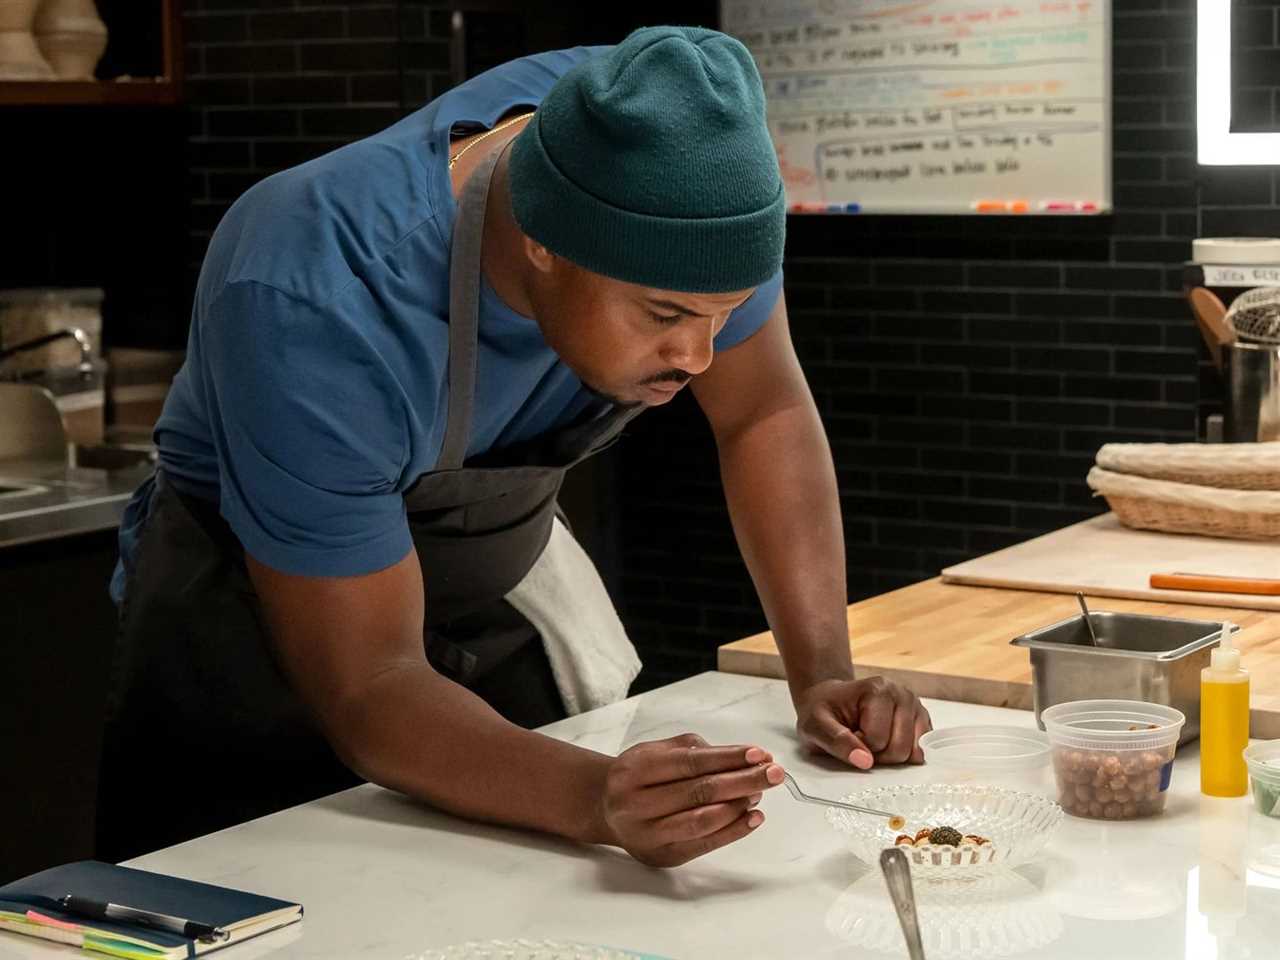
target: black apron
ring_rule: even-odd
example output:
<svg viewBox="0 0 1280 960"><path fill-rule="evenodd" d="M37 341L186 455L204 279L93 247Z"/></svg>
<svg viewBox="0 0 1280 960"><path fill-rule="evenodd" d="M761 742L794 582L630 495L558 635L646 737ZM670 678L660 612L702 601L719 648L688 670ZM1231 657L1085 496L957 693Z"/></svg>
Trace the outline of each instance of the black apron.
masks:
<svg viewBox="0 0 1280 960"><path fill-rule="evenodd" d="M213 503L183 493L159 470L152 479L149 508L121 608L98 793L97 857L114 862L310 800L360 782L337 759L278 670L255 590L247 574L242 546ZM455 226L451 250L448 419L441 453L434 469L422 475L404 495L409 526L421 565L425 592L424 644L427 658L436 670L473 690L510 721L532 728L565 716L539 635L503 597L524 577L546 547L557 511L556 498L567 468L610 445L640 408L614 406L532 441L464 461L474 401L482 231L489 184L500 152L487 159L467 181Z"/></svg>

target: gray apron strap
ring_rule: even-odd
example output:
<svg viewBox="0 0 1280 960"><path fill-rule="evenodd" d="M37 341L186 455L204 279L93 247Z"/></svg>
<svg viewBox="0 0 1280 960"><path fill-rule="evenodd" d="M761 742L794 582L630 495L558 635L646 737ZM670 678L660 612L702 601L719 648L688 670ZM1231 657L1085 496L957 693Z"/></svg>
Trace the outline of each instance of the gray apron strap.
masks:
<svg viewBox="0 0 1280 960"><path fill-rule="evenodd" d="M448 415L442 447L435 470L452 470L460 468L465 460L473 411L477 360L483 229L489 189L497 163L504 152L505 147L486 157L473 172L465 185L453 231L450 266L449 361Z"/></svg>

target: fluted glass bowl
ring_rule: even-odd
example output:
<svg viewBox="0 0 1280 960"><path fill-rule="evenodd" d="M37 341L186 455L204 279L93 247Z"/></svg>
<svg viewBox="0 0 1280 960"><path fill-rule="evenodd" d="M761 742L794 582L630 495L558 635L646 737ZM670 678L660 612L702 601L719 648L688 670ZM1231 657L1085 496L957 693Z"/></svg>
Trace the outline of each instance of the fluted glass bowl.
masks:
<svg viewBox="0 0 1280 960"><path fill-rule="evenodd" d="M877 865L880 851L894 846L899 833L913 836L921 829L950 825L964 835L975 834L990 841L984 844L902 846L916 875L938 877L978 876L1000 867L1013 867L1031 860L1043 849L1064 817L1060 806L1044 797L1000 787L966 784L935 783L920 785L895 785L869 789L840 798L846 802L904 815L908 825L901 831L891 830L884 819L835 808L827 808L828 823L844 836L852 853L869 865Z"/></svg>

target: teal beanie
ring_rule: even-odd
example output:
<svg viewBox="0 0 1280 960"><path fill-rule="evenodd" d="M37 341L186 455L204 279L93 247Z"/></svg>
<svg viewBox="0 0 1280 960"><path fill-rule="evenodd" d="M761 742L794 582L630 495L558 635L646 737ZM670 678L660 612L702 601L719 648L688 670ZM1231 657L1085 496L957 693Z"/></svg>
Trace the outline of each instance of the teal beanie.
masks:
<svg viewBox="0 0 1280 960"><path fill-rule="evenodd" d="M640 285L682 292L730 292L758 286L781 268L785 229L785 196L776 157L767 128L762 84L750 54L739 41L711 29L654 26L637 30L615 47L575 66L557 81L512 146L509 165L514 216L523 231L553 252L593 272Z"/></svg>

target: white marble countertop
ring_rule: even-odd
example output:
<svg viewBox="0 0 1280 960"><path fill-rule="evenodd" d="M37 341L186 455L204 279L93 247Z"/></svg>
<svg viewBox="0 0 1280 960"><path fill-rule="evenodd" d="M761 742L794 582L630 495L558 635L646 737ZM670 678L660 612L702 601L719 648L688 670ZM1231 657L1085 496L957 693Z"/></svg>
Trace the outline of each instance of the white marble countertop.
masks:
<svg viewBox="0 0 1280 960"><path fill-rule="evenodd" d="M674 871L651 870L610 849L585 847L542 836L462 822L376 787L365 786L140 858L132 865L302 902L307 916L302 923L218 953L227 960L255 957L412 960L434 948L465 941L526 937L603 944L682 960L907 956L881 877L846 851L819 808L796 803L779 787L764 797L765 825L747 839ZM1198 792L1198 758L1194 744L1178 753L1165 814L1147 821L1103 823L1066 818L1039 860L1003 878L964 885L916 883L930 960L952 957L1119 958L1260 958L1280 955L1280 822L1257 815L1249 798L1210 801ZM792 733L793 714L784 683L774 680L709 673L549 727L548 733L607 753L691 729L712 742L757 743L770 749L809 791L834 797L868 785L936 778L927 766L855 773L803 756ZM928 701L936 727L975 723L1033 724L1027 711ZM70 957L70 948L2 936L1 960Z"/></svg>

